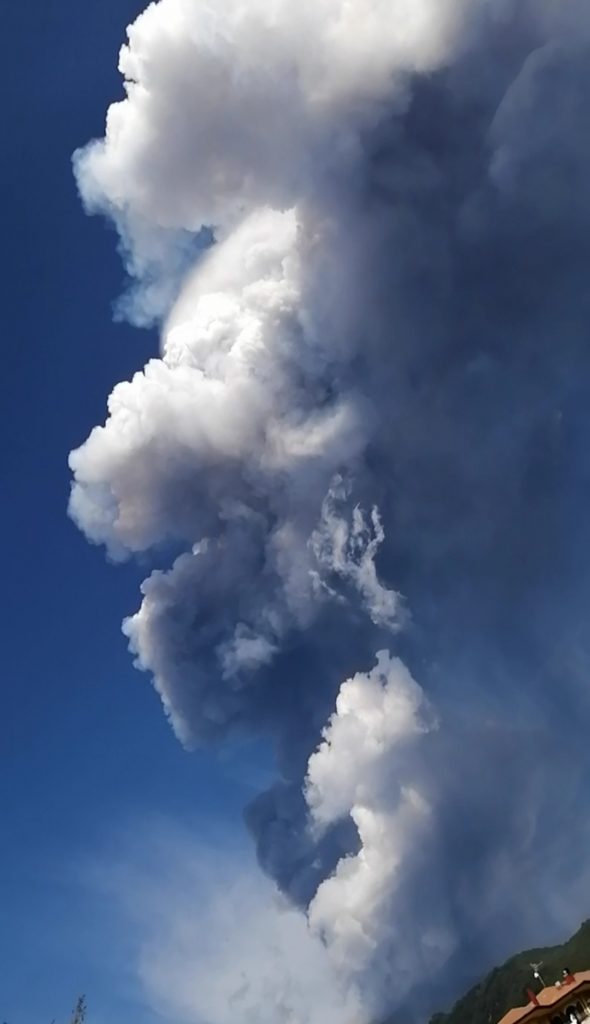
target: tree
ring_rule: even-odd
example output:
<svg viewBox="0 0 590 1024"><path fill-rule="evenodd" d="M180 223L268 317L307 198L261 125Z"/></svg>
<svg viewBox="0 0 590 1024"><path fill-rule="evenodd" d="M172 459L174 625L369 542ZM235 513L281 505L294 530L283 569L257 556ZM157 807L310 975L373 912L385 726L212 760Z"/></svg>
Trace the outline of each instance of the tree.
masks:
<svg viewBox="0 0 590 1024"><path fill-rule="evenodd" d="M70 1024L84 1024L86 1017L86 1004L85 997L81 996L77 1001L71 1020Z"/></svg>

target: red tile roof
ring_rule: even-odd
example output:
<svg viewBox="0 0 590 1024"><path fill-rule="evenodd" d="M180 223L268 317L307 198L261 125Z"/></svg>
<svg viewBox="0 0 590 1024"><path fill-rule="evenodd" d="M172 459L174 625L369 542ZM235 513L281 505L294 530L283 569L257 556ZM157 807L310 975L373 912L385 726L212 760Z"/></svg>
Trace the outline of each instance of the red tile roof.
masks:
<svg viewBox="0 0 590 1024"><path fill-rule="evenodd" d="M590 970L588 971L578 972L573 976L574 980L569 982L565 981L558 985L547 986L536 995L537 1003L529 1002L526 1006L513 1008L501 1018L498 1024L517 1024L517 1022L524 1021L527 1016L542 1007L549 1007L563 1000L565 996L575 992L585 983L590 981Z"/></svg>

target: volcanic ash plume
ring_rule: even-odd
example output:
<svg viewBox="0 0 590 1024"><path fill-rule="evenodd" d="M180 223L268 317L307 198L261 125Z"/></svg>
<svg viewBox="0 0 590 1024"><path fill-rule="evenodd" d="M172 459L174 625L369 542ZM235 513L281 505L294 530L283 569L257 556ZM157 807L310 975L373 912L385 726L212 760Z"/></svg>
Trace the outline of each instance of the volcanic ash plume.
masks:
<svg viewBox="0 0 590 1024"><path fill-rule="evenodd" d="M284 0L159 0L133 23L119 60L127 97L109 108L105 138L76 153L75 168L85 206L115 219L132 283L122 307L137 323L162 322L161 356L112 391L107 419L70 458L74 480L69 512L92 542L104 544L113 559L150 555L154 570L142 586L141 607L123 625L139 667L150 673L178 738L187 746L248 732L268 737L277 757L277 783L245 810L261 866L308 916L336 971L359 987L368 1016L397 1009L418 1020L490 962L526 941L548 939L576 921L586 884L586 826L571 823L585 819L587 629L590 468L587 400L590 231L590 150L586 130L590 13L576 0L309 0L293 5Z"/></svg>

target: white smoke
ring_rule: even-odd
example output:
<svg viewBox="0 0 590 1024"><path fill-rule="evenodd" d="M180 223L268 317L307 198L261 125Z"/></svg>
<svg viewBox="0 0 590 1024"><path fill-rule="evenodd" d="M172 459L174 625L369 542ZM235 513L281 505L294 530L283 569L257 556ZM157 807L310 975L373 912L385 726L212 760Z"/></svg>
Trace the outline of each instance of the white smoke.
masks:
<svg viewBox="0 0 590 1024"><path fill-rule="evenodd" d="M211 226L219 240L185 282L163 333L162 356L112 392L106 426L97 428L69 460L75 477L70 513L92 541L105 544L114 559L172 543L186 547L170 571L146 582L143 609L125 625L140 666L151 670L179 735L197 734L183 705L185 666L196 656L189 635L203 605L224 607L223 614L204 631L224 677L237 677L271 661L289 629L309 625L326 596L337 596L325 573L357 587L376 625L399 626L400 599L378 581L374 558L384 535L377 510L372 512L372 538L355 510L350 535L326 537L336 523L326 504L334 477L354 470L373 434L374 417L349 370L357 340L328 330L310 295L309 265L334 258L334 212L317 205L332 176L357 159L362 133L396 97L403 108L407 74L439 67L456 46L469 4L451 0L398 0L386 14L378 3L247 3L231 0L215 7L186 0L163 0L150 6L131 27L119 61L128 97L108 110L106 138L76 155L77 178L86 205L115 216L129 254L131 272L146 277L146 318L153 307L158 266L163 290L178 278L178 237ZM234 712L204 709L203 718L224 722ZM186 653L171 666L168 648ZM161 640L170 627L175 640Z"/></svg>
<svg viewBox="0 0 590 1024"><path fill-rule="evenodd" d="M161 913L143 926L138 972L149 1001L168 1019L189 1024L196 1021L230 1024L237 1018L247 1024L364 1024L365 1019L356 991L335 968L318 938L311 934L304 914L289 906L264 879L257 878L235 862L225 861L225 877L208 877L202 889L188 878L177 878L177 885L160 904ZM152 879L154 898L158 890L158 877Z"/></svg>
<svg viewBox="0 0 590 1024"><path fill-rule="evenodd" d="M535 744L516 706L514 734L498 728L489 690L455 654L443 680L449 694L468 692L484 709L473 727L456 716L447 739L420 688L400 661L380 653L375 670L350 676L385 639L410 621L393 572L413 558L430 623L452 626L443 654L455 643L487 669L477 638L464 639L472 576L500 581L480 602L508 603L520 541L531 521L523 496L535 474L530 455L543 429L555 441L572 374L557 375L562 391L546 400L546 381L556 379L550 356L531 347L536 331L554 353L554 321L548 315L530 331L521 312L509 329L493 320L492 310L520 308L509 283L483 294L504 254L530 238L513 211L541 207L546 224L584 208L587 161L576 162L580 147L551 146L540 79L550 95L560 57L542 35L571 22L553 1L519 8L535 49L512 90L502 59L467 60L479 26L511 26L509 0L223 0L158 0L131 26L119 60L127 96L109 109L106 136L75 155L78 183L86 207L115 219L135 286L130 301L136 320L163 319L161 355L110 395L108 418L69 459L74 476L70 513L91 541L105 545L114 560L147 552L161 565L143 582L141 607L123 626L140 668L150 672L177 735L187 746L243 727L275 737L287 793L271 794L273 859L316 872L308 920L327 947L332 970L357 974L368 1005L380 1011L410 994L426 963L432 975L493 917L497 891L519 895L520 875L506 870L511 858L535 864L535 879L546 879L553 861L535 861L536 828L553 793L539 774ZM451 78L443 99L457 137L440 130L437 107L420 109L403 138L415 77L430 85L447 67ZM546 150L555 149L579 187L564 199L563 179L542 171ZM475 148L460 135L482 109L489 118ZM502 695L515 681L497 658L488 674ZM329 847L342 821L353 823L358 845ZM223 985L206 1011L213 1024L227 1020ZM522 775L529 802L525 823L514 801L514 779ZM572 127L582 107L564 71ZM535 708L534 685L523 672L523 708ZM386 536L397 556L382 582ZM536 123L534 146L524 142L523 121ZM489 851L490 828L500 819L503 832ZM257 1020L258 989L244 1019ZM299 1008L279 1019L308 1021ZM465 879L454 867L464 858L470 865ZM571 332L572 359L579 351L578 336ZM466 786L475 759L481 772ZM346 676L327 727L338 683ZM526 529L510 530L520 513Z"/></svg>
<svg viewBox="0 0 590 1024"><path fill-rule="evenodd" d="M323 827L349 814L356 825L361 843L359 852L341 860L333 876L321 884L309 908L310 924L325 939L332 958L346 976L361 975L386 949L395 964L397 998L401 1000L419 973L422 958L438 969L453 950L453 934L426 928L420 938L421 952L400 925L395 895L408 859L428 838L432 827L431 808L418 779L412 778L407 749L437 725L423 693L401 662L380 651L374 670L356 675L342 685L331 721L324 731L323 743L309 760L306 795L316 827Z"/></svg>
<svg viewBox="0 0 590 1024"><path fill-rule="evenodd" d="M356 988L335 968L320 940L311 933L304 913L292 907L260 873L246 850L233 848L230 838L208 845L161 821L135 822L132 835L116 837L102 854L99 862L83 866L83 880L100 901L119 944L117 960L125 960L126 988L134 977L138 1001L172 1024L231 1024L237 1019L247 1024L368 1024Z"/></svg>
<svg viewBox="0 0 590 1024"><path fill-rule="evenodd" d="M369 524L359 505L354 507L350 523L338 513L338 505L344 503L349 494L341 478L335 478L322 506L320 524L310 538L310 545L319 566L343 580L348 581L357 589L374 624L394 630L398 629L403 619L403 611L400 595L384 587L378 579L375 561L376 556L385 536L378 509L373 507ZM334 598L338 596L323 579L319 571L315 570L312 574L320 589L325 587Z"/></svg>
<svg viewBox="0 0 590 1024"><path fill-rule="evenodd" d="M202 0L163 0L151 4L128 30L129 43L121 49L119 68L124 77L127 98L109 108L105 140L88 148L78 159L78 175L87 206L107 210L122 219L133 247L137 244L144 255L148 228L198 231L204 224L229 229L249 211L269 205L281 209L295 205L331 163L336 166L358 147L358 128L375 117L375 105L390 98L395 79L405 72L437 68L452 51L469 4L466 0L396 0L387 6L374 0L307 0L294 6L282 0L224 0L213 5Z"/></svg>
<svg viewBox="0 0 590 1024"><path fill-rule="evenodd" d="M200 262L185 284L164 329L161 359L151 361L131 382L117 385L109 401L109 417L69 459L75 478L69 511L92 541L105 544L114 559L172 542L190 546L169 571L145 582L143 607L124 627L141 666L151 671L179 736L186 742L238 718L242 686L230 682L271 661L288 629L308 625L327 596L337 596L323 576L334 572L360 591L374 621L392 627L398 615L400 601L377 580L374 558L383 533L375 510L372 539L354 511L350 551L345 556L340 539L328 557L325 540L331 481L340 470L353 468L369 439L372 420L355 385L334 388L343 362L343 342L320 330L305 299L303 266L309 253L322 243L318 228L304 228L296 208L281 213L266 206L249 213ZM217 664L227 682L227 701L218 693L209 700L200 699L193 626L200 607L218 607L218 616L197 642L215 651ZM108 135L100 159L92 147L78 162L79 179L86 195L96 174L95 160L118 163L134 151L125 131ZM130 36L132 47L156 47L159 21L167 12L167 1L148 10ZM187 8L171 2L172 16L163 35L170 47L169 31L184 54L187 37L177 16ZM160 200L168 190L176 202L180 186L167 179L155 189ZM195 189L211 187L206 166L192 179ZM133 120L134 90L118 116ZM185 86L179 55L175 61L175 89ZM118 192L113 184L104 196L113 202ZM203 688L213 669L209 663L204 671ZM154 222L159 221L158 202L153 198ZM138 177L130 172L124 178L138 186ZM161 136L158 146L168 153L168 142ZM147 53L136 66L149 66ZM135 207L130 196L124 209Z"/></svg>
<svg viewBox="0 0 590 1024"><path fill-rule="evenodd" d="M384 651L378 653L376 666L369 673L359 673L342 684L336 703L336 710L323 732L323 743L310 759L308 769L307 799L315 822L323 826L349 813L355 813L369 808L377 786L383 783L383 759L389 759L395 748L403 761L403 745L415 740L432 727L426 698L403 664Z"/></svg>
<svg viewBox="0 0 590 1024"><path fill-rule="evenodd" d="M164 296L178 272L178 232L194 232L211 225L219 240L185 282L164 330L161 358L112 391L108 419L69 460L75 477L70 512L91 540L105 544L114 559L171 542L189 546L168 572L156 572L144 583L142 609L124 625L139 666L150 671L177 733L186 745L242 721L252 677L274 659L288 630L307 627L325 599L347 600L338 583L357 591L374 623L396 629L402 621L400 597L379 582L374 559L385 534L376 508L368 526L358 506L347 513L348 492L337 474L351 471L370 440L373 419L354 383L338 384L352 352L351 339L328 332L307 299L305 269L312 259L329 258L332 232L313 201L313 218L303 204L321 193L332 173L355 160L361 131L377 117L383 100L404 102L404 73L437 67L448 54L459 30L462 3L399 0L386 15L376 3L222 3L214 8L185 0L160 0L136 20L120 58L128 98L109 109L106 138L76 156L78 180L88 208L107 210L117 221L129 253L130 270L145 279L143 320L157 307L158 266ZM347 806L365 844L371 842L371 810ZM312 910L329 942L327 889L321 889ZM398 820L417 811L416 796L403 795ZM388 870L380 881L368 881L369 890L388 886ZM342 865L332 885L341 885Z"/></svg>

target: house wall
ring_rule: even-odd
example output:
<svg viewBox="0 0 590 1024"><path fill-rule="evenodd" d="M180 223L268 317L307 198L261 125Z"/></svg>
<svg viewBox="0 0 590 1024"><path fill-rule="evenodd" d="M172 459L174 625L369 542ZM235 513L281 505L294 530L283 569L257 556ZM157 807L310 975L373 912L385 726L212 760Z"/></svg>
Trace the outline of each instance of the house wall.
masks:
<svg viewBox="0 0 590 1024"><path fill-rule="evenodd" d="M580 1018L584 1019L590 1015L590 986L584 986L582 989L565 990L562 999L551 1007L547 1009L543 1015L536 1018L540 1024L569 1024L570 1019L569 1014L570 1008L573 1006Z"/></svg>

